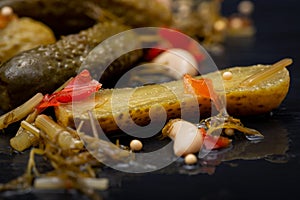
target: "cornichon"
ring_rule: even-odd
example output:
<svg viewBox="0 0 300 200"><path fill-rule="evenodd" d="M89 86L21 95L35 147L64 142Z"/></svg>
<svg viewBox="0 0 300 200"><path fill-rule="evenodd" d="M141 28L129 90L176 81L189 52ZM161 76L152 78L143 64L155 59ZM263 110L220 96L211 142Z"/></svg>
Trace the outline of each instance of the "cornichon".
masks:
<svg viewBox="0 0 300 200"><path fill-rule="evenodd" d="M72 76L74 76L86 57L93 48L105 39L111 36L130 28L115 22L105 22L99 23L92 27L77 34L66 36L54 44L40 46L31 50L25 51L9 60L0 67L0 109L7 110L14 108L24 102L38 92L45 93L51 93ZM142 50L137 50L122 56L109 66L102 76L102 81L108 81L114 77L111 72L121 73L127 70L136 61L142 56ZM131 45L135 44L139 46L139 41L134 39L134 33L128 34L127 38L123 38L111 44L106 44L106 48L113 50L107 53L107 57L115 49L126 49L129 40ZM105 60L105 58L97 58L98 69L105 66L101 66L101 59Z"/></svg>
<svg viewBox="0 0 300 200"><path fill-rule="evenodd" d="M197 114L199 111L198 106L200 109L201 117L207 117L211 112L211 103L210 99L200 96L197 97L197 104L194 103L195 95L189 95L184 92L184 85L182 80L159 84L151 85L135 88L113 89L107 89L99 91L93 99L77 103L62 105L56 108L56 116L59 122L65 126L74 126L74 120L79 120L88 121L89 117L87 111L92 110L103 130L108 132L118 130L120 126L124 127L129 126L131 120L136 124L143 126L148 124L150 121L149 113L151 112L151 116L152 120L161 118L161 108L163 107L166 113L168 119L182 117L182 111L189 114ZM227 102L226 106L229 114L235 116L263 114L271 111L279 106L287 94L289 87L290 78L288 70L284 68L287 64L291 64L290 60L286 59L274 65L258 65L246 67L236 67L203 75L203 77L211 79L213 82L219 80L220 74L226 71L231 72L233 76L231 80L224 80L224 86ZM245 82L249 82L250 78L255 85L247 86L247 84L243 85ZM277 70L270 70L275 67ZM283 64L283 67L279 67Z"/></svg>

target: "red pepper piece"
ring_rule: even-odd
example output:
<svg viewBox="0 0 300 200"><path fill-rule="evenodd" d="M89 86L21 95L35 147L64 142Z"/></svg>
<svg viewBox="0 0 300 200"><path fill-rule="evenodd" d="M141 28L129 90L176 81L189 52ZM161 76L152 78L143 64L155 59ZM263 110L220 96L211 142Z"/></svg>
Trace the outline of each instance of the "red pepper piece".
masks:
<svg viewBox="0 0 300 200"><path fill-rule="evenodd" d="M186 94L187 93L198 95L203 97L210 98L214 103L218 111L219 110L220 111L221 106L218 95L217 94L214 89L213 84L211 79L204 78L198 79L192 77L188 74L185 74L183 78L185 90Z"/></svg>
<svg viewBox="0 0 300 200"><path fill-rule="evenodd" d="M193 94L201 96L208 98L212 98L214 95L214 91L212 83L213 82L209 79L200 78L202 79L196 79L189 75L190 74L185 74L183 78L185 90L186 94L187 93Z"/></svg>
<svg viewBox="0 0 300 200"><path fill-rule="evenodd" d="M192 54L195 58L197 62L201 62L204 58L204 56L199 49L198 44L198 43L193 40L182 33L174 29L168 29L170 28L166 29L161 29L158 31L158 35L167 43L168 48L162 48L162 46L158 45L155 47L149 50L148 55L147 53L146 58L147 60L151 60L158 56L161 53L169 49L174 48L178 48L186 50Z"/></svg>
<svg viewBox="0 0 300 200"><path fill-rule="evenodd" d="M225 137L221 136L216 136L206 135L204 138L204 145L206 149L218 149L228 147L231 143L232 140L229 139Z"/></svg>
<svg viewBox="0 0 300 200"><path fill-rule="evenodd" d="M232 140L227 138L227 137L220 136L216 136L208 135L207 134L204 128L200 128L199 131L203 136L203 144L206 149L211 149L209 150L216 149L225 148L229 146L231 144Z"/></svg>
<svg viewBox="0 0 300 200"><path fill-rule="evenodd" d="M37 108L40 109L44 109L48 107L55 106L59 106L61 102L62 103L68 103L74 101L79 101L87 98L92 94L99 90L101 88L102 84L101 84L97 81L92 79L92 78L87 70L84 70L69 82L65 88L50 95L46 94L42 102Z"/></svg>

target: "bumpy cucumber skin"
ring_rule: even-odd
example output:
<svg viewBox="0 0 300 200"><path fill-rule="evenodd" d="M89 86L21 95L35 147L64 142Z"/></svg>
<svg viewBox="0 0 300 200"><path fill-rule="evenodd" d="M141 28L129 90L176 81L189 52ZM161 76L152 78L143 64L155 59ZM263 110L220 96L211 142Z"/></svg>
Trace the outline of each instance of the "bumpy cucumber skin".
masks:
<svg viewBox="0 0 300 200"><path fill-rule="evenodd" d="M47 93L51 93L71 77L75 75L86 57L91 50L103 40L111 36L128 29L128 27L112 22L103 22L105 23L100 23L89 29L82 31L78 34L75 34L64 37L55 44L41 46L37 48L26 51L14 57L5 63L0 68L0 97L1 101L0 105L0 109L5 110L9 110L19 105L24 102L37 92ZM112 77L112 73L115 71L122 72L126 71L133 63L127 63L136 61L143 53L140 51L136 51L132 53L121 57L107 69L103 76L104 77ZM119 43L119 46L114 45L114 48L127 48L123 43ZM134 43L139 41L130 41Z"/></svg>

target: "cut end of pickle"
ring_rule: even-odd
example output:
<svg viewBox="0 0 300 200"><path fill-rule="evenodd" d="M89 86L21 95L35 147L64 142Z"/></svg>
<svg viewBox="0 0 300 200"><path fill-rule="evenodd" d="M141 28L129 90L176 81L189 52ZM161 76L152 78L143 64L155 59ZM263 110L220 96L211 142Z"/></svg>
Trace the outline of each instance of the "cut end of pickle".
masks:
<svg viewBox="0 0 300 200"><path fill-rule="evenodd" d="M240 86L243 87L248 87L256 85L265 80L271 79L274 75L282 70L286 67L292 64L292 59L286 58L279 61L262 71L256 73L246 79L240 83Z"/></svg>
<svg viewBox="0 0 300 200"><path fill-rule="evenodd" d="M232 80L224 80L224 86L226 93L227 105L227 109L229 114L235 116L243 116L263 114L270 112L275 109L278 108L288 93L290 83L290 79L289 72L285 67L292 62L290 59L285 59L273 65L258 65L247 67L237 67L228 69L225 71L230 71L232 74ZM245 84L245 80L252 80L250 84ZM257 84L252 85L255 81Z"/></svg>

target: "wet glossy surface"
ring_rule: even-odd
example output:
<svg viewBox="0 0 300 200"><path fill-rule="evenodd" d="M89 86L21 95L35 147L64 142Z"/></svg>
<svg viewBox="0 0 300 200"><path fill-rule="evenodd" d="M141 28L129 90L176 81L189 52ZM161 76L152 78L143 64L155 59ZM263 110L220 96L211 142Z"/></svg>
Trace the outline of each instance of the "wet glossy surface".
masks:
<svg viewBox="0 0 300 200"><path fill-rule="evenodd" d="M274 111L270 116L262 116L241 119L245 125L260 130L265 136L264 140L256 144L240 139L235 142L231 149L216 154L212 153L198 162L197 167L187 167L179 160L163 170L145 174L126 174L105 168L105 176L109 177L111 182L111 188L107 191L101 193L104 199L122 200L127 199L261 199L299 199L300 163L300 107L299 103L300 77L299 61L300 43L300 29L298 19L299 14L297 10L300 5L296 0L281 1L277 0L269 1L257 1L255 1L255 10L253 18L257 29L256 37L251 39L230 39L226 42L224 55L212 55L216 63L220 68L238 65L267 64L275 62L285 57L294 58L294 64L289 68L291 76L291 86L288 96L278 110ZM0 134L0 183L6 182L22 174L26 167L28 152L20 154L12 153L8 145L11 135L8 131ZM73 191L34 191L22 193L2 193L0 199L79 199L86 198ZM235 12L236 0L224 1L225 14ZM46 168L46 163L40 159L41 166Z"/></svg>

